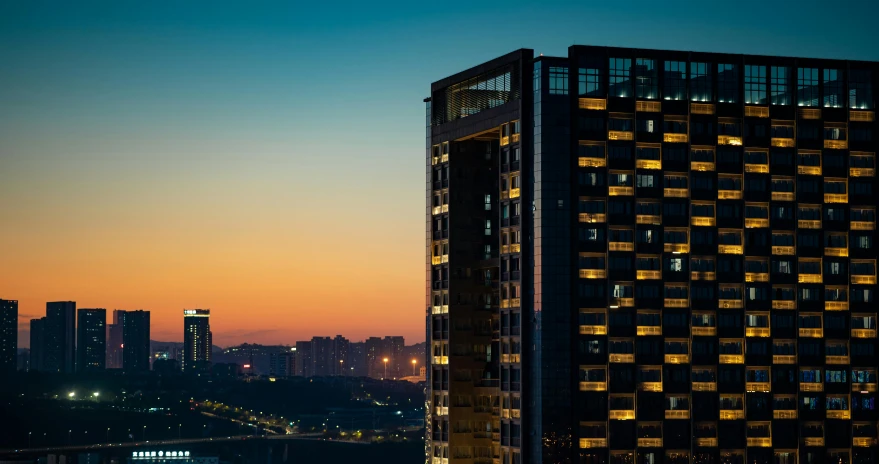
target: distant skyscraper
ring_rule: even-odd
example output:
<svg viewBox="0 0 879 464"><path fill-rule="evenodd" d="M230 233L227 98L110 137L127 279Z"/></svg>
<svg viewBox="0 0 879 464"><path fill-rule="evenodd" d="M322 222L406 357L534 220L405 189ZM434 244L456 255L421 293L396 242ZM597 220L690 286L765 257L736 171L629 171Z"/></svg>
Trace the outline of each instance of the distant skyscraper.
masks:
<svg viewBox="0 0 879 464"><path fill-rule="evenodd" d="M8 300L0 299L0 373L8 373L16 370L17 358L18 303L16 300Z"/></svg>
<svg viewBox="0 0 879 464"><path fill-rule="evenodd" d="M43 335L43 365L42 370L49 372L73 373L75 369L75 340L76 332L75 328L76 308L76 303L71 301L63 302L48 302Z"/></svg>
<svg viewBox="0 0 879 464"><path fill-rule="evenodd" d="M29 371L43 371L44 349L45 341L44 339L45 317L37 319L32 319L30 322L30 354Z"/></svg>
<svg viewBox="0 0 879 464"><path fill-rule="evenodd" d="M96 370L101 370L105 369L106 355L106 309L78 309L77 334L77 371Z"/></svg>
<svg viewBox="0 0 879 464"><path fill-rule="evenodd" d="M345 363L351 365L348 367L349 375L357 377L366 376L368 373L366 357L366 342L353 342L349 344L348 351L348 361Z"/></svg>
<svg viewBox="0 0 879 464"><path fill-rule="evenodd" d="M144 372L150 370L150 311L136 310L134 311L126 311L123 320L123 369L127 372Z"/></svg>
<svg viewBox="0 0 879 464"><path fill-rule="evenodd" d="M182 368L187 371L198 370L208 370L210 367L212 343L212 334L210 328L210 309L196 309L188 310L184 309L184 338Z"/></svg>
<svg viewBox="0 0 879 464"><path fill-rule="evenodd" d="M290 377L294 375L296 370L295 361L296 356L295 347L288 351L269 353L270 363L270 367L269 374L273 376L284 378Z"/></svg>
<svg viewBox="0 0 879 464"><path fill-rule="evenodd" d="M337 335L333 340L332 344L331 361L331 375L342 375L340 376L350 375L349 350L350 341L341 335Z"/></svg>
<svg viewBox="0 0 879 464"><path fill-rule="evenodd" d="M329 337L312 337L312 348L313 376L326 376L331 375L336 371L331 367L332 357L333 340Z"/></svg>
<svg viewBox="0 0 879 464"><path fill-rule="evenodd" d="M107 329L107 356L106 367L112 369L122 369L123 365L123 323L125 316L126 310L113 310L113 315L112 324L108 324Z"/></svg>
<svg viewBox="0 0 879 464"><path fill-rule="evenodd" d="M387 376L393 378L399 378L406 375L404 369L412 366L405 366L407 360L404 359L403 352L405 345L404 337L400 336L387 336L383 339L382 362L382 373L384 373L384 358L388 358Z"/></svg>
<svg viewBox="0 0 879 464"><path fill-rule="evenodd" d="M297 341L296 343L295 372L297 376L309 377L314 375L314 371L312 359L312 341Z"/></svg>
<svg viewBox="0 0 879 464"><path fill-rule="evenodd" d="M367 369L367 375L372 378L381 378L384 372L382 362L383 346L381 337L369 337L365 342L365 354Z"/></svg>

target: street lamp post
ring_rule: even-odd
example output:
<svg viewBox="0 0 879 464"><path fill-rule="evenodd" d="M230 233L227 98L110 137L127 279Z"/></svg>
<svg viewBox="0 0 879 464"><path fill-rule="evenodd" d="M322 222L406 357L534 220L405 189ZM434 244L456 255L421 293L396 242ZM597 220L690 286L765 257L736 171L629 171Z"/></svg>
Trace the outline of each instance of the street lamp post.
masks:
<svg viewBox="0 0 879 464"><path fill-rule="evenodd" d="M108 427L106 431L106 441L109 442L109 438L110 428Z"/></svg>
<svg viewBox="0 0 879 464"><path fill-rule="evenodd" d="M384 359L383 357L384 369L384 378L387 378L387 370L388 366L389 358L385 357Z"/></svg>
<svg viewBox="0 0 879 464"><path fill-rule="evenodd" d="M416 359L412 359L411 363L412 363L413 370L413 374L411 375L415 376L417 375L416 372L416 366L417 362Z"/></svg>
<svg viewBox="0 0 879 464"><path fill-rule="evenodd" d="M180 439L182 438L181 431L182 424L178 424L178 439Z"/></svg>
<svg viewBox="0 0 879 464"><path fill-rule="evenodd" d="M31 446L31 438L32 432L29 432L28 435L28 448L32 447Z"/></svg>
<svg viewBox="0 0 879 464"><path fill-rule="evenodd" d="M343 376L345 375L344 368L343 363L344 365L344 360L342 359L339 360L340 366L340 375Z"/></svg>
<svg viewBox="0 0 879 464"><path fill-rule="evenodd" d="M69 429L68 434L68 444L72 444L71 441L71 437L72 429Z"/></svg>
<svg viewBox="0 0 879 464"><path fill-rule="evenodd" d="M143 441L145 441L145 435L147 427L146 425L144 426L143 427Z"/></svg>

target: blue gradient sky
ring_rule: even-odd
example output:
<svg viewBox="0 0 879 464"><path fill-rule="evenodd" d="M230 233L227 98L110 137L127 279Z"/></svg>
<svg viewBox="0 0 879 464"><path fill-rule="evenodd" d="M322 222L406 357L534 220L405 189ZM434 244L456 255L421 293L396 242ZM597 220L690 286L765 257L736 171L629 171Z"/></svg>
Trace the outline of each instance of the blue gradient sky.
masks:
<svg viewBox="0 0 879 464"><path fill-rule="evenodd" d="M879 1L607 2L447 2L355 3L158 1L154 2L9 1L0 6L0 297L20 300L22 321L44 314L45 300L74 299L80 306L153 310L153 338L181 339L181 308L212 307L216 343L291 342L304 337L339 333L357 339L370 335L401 334L411 341L423 339L424 268L424 108L430 82L523 46L548 55L564 55L571 43L877 60L875 25Z"/></svg>

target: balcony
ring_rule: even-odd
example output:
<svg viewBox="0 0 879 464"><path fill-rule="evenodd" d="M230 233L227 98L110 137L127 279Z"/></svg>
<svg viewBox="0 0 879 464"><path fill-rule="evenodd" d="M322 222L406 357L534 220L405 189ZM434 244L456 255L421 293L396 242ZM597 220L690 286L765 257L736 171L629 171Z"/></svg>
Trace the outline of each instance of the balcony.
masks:
<svg viewBox="0 0 879 464"><path fill-rule="evenodd" d="M665 419L690 419L690 410L665 410Z"/></svg>
<svg viewBox="0 0 879 464"><path fill-rule="evenodd" d="M583 157L578 157L578 167L605 167L607 163L605 158Z"/></svg>
<svg viewBox="0 0 879 464"><path fill-rule="evenodd" d="M509 192L509 198L512 199L519 198L520 194L520 188L511 188Z"/></svg>
<svg viewBox="0 0 879 464"><path fill-rule="evenodd" d="M824 149L847 149L848 147L847 140L824 140Z"/></svg>
<svg viewBox="0 0 879 464"><path fill-rule="evenodd" d="M519 248L521 248L519 243L514 243L510 245L510 253L518 253L522 250Z"/></svg>
<svg viewBox="0 0 879 464"><path fill-rule="evenodd" d="M877 383L873 383L852 383L852 392L877 392Z"/></svg>
<svg viewBox="0 0 879 464"><path fill-rule="evenodd" d="M746 392L767 392L771 391L771 386L770 382L746 382Z"/></svg>
<svg viewBox="0 0 879 464"><path fill-rule="evenodd" d="M848 249L846 248L832 247L823 248L826 256L843 257L848 257Z"/></svg>
<svg viewBox="0 0 879 464"><path fill-rule="evenodd" d="M744 364L744 354L719 354L719 364Z"/></svg>
<svg viewBox="0 0 879 464"><path fill-rule="evenodd" d="M579 325L579 333L582 335L607 335L607 327L604 325Z"/></svg>
<svg viewBox="0 0 879 464"><path fill-rule="evenodd" d="M594 382L580 381L579 384L579 391L607 391L607 381L592 381Z"/></svg>
<svg viewBox="0 0 879 464"><path fill-rule="evenodd" d="M773 300L772 303L772 309L785 310L792 310L796 309L796 301L792 300Z"/></svg>
<svg viewBox="0 0 879 464"><path fill-rule="evenodd" d="M609 363L634 363L634 353L612 353L608 355L608 359Z"/></svg>
<svg viewBox="0 0 879 464"><path fill-rule="evenodd" d="M821 120L821 109L811 108L800 108L798 112L801 119L808 120Z"/></svg>
<svg viewBox="0 0 879 464"><path fill-rule="evenodd" d="M795 255L795 246L773 246L771 251L773 255Z"/></svg>
<svg viewBox="0 0 879 464"><path fill-rule="evenodd" d="M793 138L771 138L771 147L794 147L795 143Z"/></svg>
<svg viewBox="0 0 879 464"><path fill-rule="evenodd" d="M662 438L637 438L637 447L662 447Z"/></svg>
<svg viewBox="0 0 879 464"><path fill-rule="evenodd" d="M876 275L851 275L851 284L867 284L869 285L876 284Z"/></svg>
<svg viewBox="0 0 879 464"><path fill-rule="evenodd" d="M664 197L683 198L688 198L688 189L684 188L664 188Z"/></svg>
<svg viewBox="0 0 879 464"><path fill-rule="evenodd" d="M438 406L435 409L435 414L438 416L448 416L448 407Z"/></svg>
<svg viewBox="0 0 879 464"><path fill-rule="evenodd" d="M850 177L875 177L875 168L864 168L850 167Z"/></svg>
<svg viewBox="0 0 879 464"><path fill-rule="evenodd" d="M431 364L438 365L447 365L448 363L448 356L433 356L433 363Z"/></svg>
<svg viewBox="0 0 879 464"><path fill-rule="evenodd" d="M824 203L848 203L848 194L838 194L824 193Z"/></svg>
<svg viewBox="0 0 879 464"><path fill-rule="evenodd" d="M823 338L823 328L799 328L799 337L816 338Z"/></svg>
<svg viewBox="0 0 879 464"><path fill-rule="evenodd" d="M629 242L609 242L608 247L609 251L634 251L634 244Z"/></svg>
<svg viewBox="0 0 879 464"><path fill-rule="evenodd" d="M608 189L608 196L634 196L634 187L624 186L609 186Z"/></svg>
<svg viewBox="0 0 879 464"><path fill-rule="evenodd" d="M634 139L634 133L631 131L622 131L608 130L608 140L615 141L630 141Z"/></svg>
<svg viewBox="0 0 879 464"><path fill-rule="evenodd" d="M865 122L874 122L874 111L860 111L850 110L850 121Z"/></svg>
<svg viewBox="0 0 879 464"><path fill-rule="evenodd" d="M431 259L431 264L434 265L438 265L442 263L442 256L432 256Z"/></svg>
<svg viewBox="0 0 879 464"><path fill-rule="evenodd" d="M640 169L657 170L662 170L662 164L660 160L655 160L637 159L636 162L636 168Z"/></svg>
<svg viewBox="0 0 879 464"><path fill-rule="evenodd" d="M662 392L662 381L658 382L641 382L638 386L639 390L650 392Z"/></svg>
<svg viewBox="0 0 879 464"><path fill-rule="evenodd" d="M745 164L745 173L769 173L769 164Z"/></svg>
<svg viewBox="0 0 879 464"><path fill-rule="evenodd" d="M771 437L747 437L747 447L772 447L772 442Z"/></svg>
<svg viewBox="0 0 879 464"><path fill-rule="evenodd" d="M715 112L715 104L709 104L691 103L690 110L691 114L696 114L713 115Z"/></svg>
<svg viewBox="0 0 879 464"><path fill-rule="evenodd" d="M868 447L873 446L876 440L870 437L853 437L852 442L852 447Z"/></svg>
<svg viewBox="0 0 879 464"><path fill-rule="evenodd" d="M671 253L689 253L689 244L685 243L664 243L664 252Z"/></svg>
<svg viewBox="0 0 879 464"><path fill-rule="evenodd" d="M606 223L606 213L579 213L578 219L580 223Z"/></svg>
<svg viewBox="0 0 879 464"><path fill-rule="evenodd" d="M725 145L742 146L742 138L738 136L718 135L717 145Z"/></svg>
<svg viewBox="0 0 879 464"><path fill-rule="evenodd" d="M438 306L432 306L432 314L447 314L448 312L448 305L440 305L442 306L436 305Z"/></svg>
<svg viewBox="0 0 879 464"><path fill-rule="evenodd" d="M603 269L580 269L579 274L580 278L587 279L602 279L606 278L607 271Z"/></svg>
<svg viewBox="0 0 879 464"><path fill-rule="evenodd" d="M695 438L696 446L701 447L718 447L718 438Z"/></svg>
<svg viewBox="0 0 879 464"><path fill-rule="evenodd" d="M636 280L656 280L661 279L661 271L657 270L636 270Z"/></svg>
<svg viewBox="0 0 879 464"><path fill-rule="evenodd" d="M822 227L821 220L810 220L798 219L798 227L805 229L821 229Z"/></svg>
<svg viewBox="0 0 879 464"><path fill-rule="evenodd" d="M636 101L636 105L635 112L661 112L661 102L657 101Z"/></svg>
<svg viewBox="0 0 879 464"><path fill-rule="evenodd" d="M500 144L501 146L505 146L509 145L510 141L510 137L508 136L502 136L500 139Z"/></svg>
<svg viewBox="0 0 879 464"><path fill-rule="evenodd" d="M638 214L636 217L636 223L646 225L661 225L661 216L657 215L650 215Z"/></svg>
<svg viewBox="0 0 879 464"><path fill-rule="evenodd" d="M798 414L797 415L797 410L773 410L773 419L796 419Z"/></svg>
<svg viewBox="0 0 879 464"><path fill-rule="evenodd" d="M843 355L825 355L825 364L830 365L845 365L850 364L850 356L846 355L842 356Z"/></svg>
<svg viewBox="0 0 879 464"><path fill-rule="evenodd" d="M745 282L769 282L769 274L765 273L745 272Z"/></svg>
<svg viewBox="0 0 879 464"><path fill-rule="evenodd" d="M579 98L579 108L589 110L606 110L607 106L607 99L589 98Z"/></svg>
<svg viewBox="0 0 879 464"><path fill-rule="evenodd" d="M718 299L718 307L721 309L739 309L743 308L743 300L739 299Z"/></svg>
<svg viewBox="0 0 879 464"><path fill-rule="evenodd" d="M797 169L798 174L811 175L822 175L822 170L821 166L810 166L800 165Z"/></svg>
<svg viewBox="0 0 879 464"><path fill-rule="evenodd" d="M691 219L691 224L694 226L708 226L712 227L716 225L716 221L714 217L701 217L693 216Z"/></svg>
<svg viewBox="0 0 879 464"><path fill-rule="evenodd" d="M825 301L825 310L830 311L844 311L849 309L849 303L846 301Z"/></svg>
<svg viewBox="0 0 879 464"><path fill-rule="evenodd" d="M688 299L684 298L664 298L664 307L671 308L684 308L688 307Z"/></svg>
<svg viewBox="0 0 879 464"><path fill-rule="evenodd" d="M826 419L834 419L851 420L851 412L848 410L826 410Z"/></svg>
<svg viewBox="0 0 879 464"><path fill-rule="evenodd" d="M712 281L716 280L716 273L713 271L691 271L691 280L698 281L702 280L705 281Z"/></svg>
<svg viewBox="0 0 879 464"><path fill-rule="evenodd" d="M659 326L637 326L636 331L637 336L656 336L662 334L662 328Z"/></svg>
<svg viewBox="0 0 879 464"><path fill-rule="evenodd" d="M722 245L718 245L718 254L743 254L743 245L726 245L720 244Z"/></svg>
<svg viewBox="0 0 879 464"><path fill-rule="evenodd" d="M771 199L774 201L795 201L795 194L792 192L771 192Z"/></svg>
<svg viewBox="0 0 879 464"><path fill-rule="evenodd" d="M432 209L432 215L436 215L448 212L449 210L449 206L447 203L446 205L436 206L435 205Z"/></svg>
<svg viewBox="0 0 879 464"><path fill-rule="evenodd" d="M798 385L800 385L800 391L807 392L823 392L823 383L815 382L802 382Z"/></svg>
<svg viewBox="0 0 879 464"><path fill-rule="evenodd" d="M601 448L606 448L608 443L606 438L580 438L580 449Z"/></svg>
<svg viewBox="0 0 879 464"><path fill-rule="evenodd" d="M510 300L508 299L502 299L500 305L501 308L503 309L510 308Z"/></svg>
<svg viewBox="0 0 879 464"><path fill-rule="evenodd" d="M769 118L769 110L768 106L745 106L745 117L750 117Z"/></svg>
<svg viewBox="0 0 879 464"><path fill-rule="evenodd" d="M744 410L728 410L720 409L719 420L739 420L744 419Z"/></svg>
<svg viewBox="0 0 879 464"><path fill-rule="evenodd" d="M715 171L715 163L713 162L695 161L691 161L691 170L704 172L709 171Z"/></svg>
<svg viewBox="0 0 879 464"><path fill-rule="evenodd" d="M877 329L860 329L852 328L851 331L851 338L877 338Z"/></svg>
<svg viewBox="0 0 879 464"><path fill-rule="evenodd" d="M620 307L634 307L634 298L615 298L616 301Z"/></svg>
<svg viewBox="0 0 879 464"><path fill-rule="evenodd" d="M510 299L510 308L516 308L520 306L520 298L514 298Z"/></svg>
<svg viewBox="0 0 879 464"><path fill-rule="evenodd" d="M691 331L692 335L697 336L716 336L717 331L716 327L692 327Z"/></svg>
<svg viewBox="0 0 879 464"><path fill-rule="evenodd" d="M770 328L766 327L746 327L745 332L746 337L770 337Z"/></svg>
<svg viewBox="0 0 879 464"><path fill-rule="evenodd" d="M823 437L804 437L803 440L805 446L821 447L825 446L825 441Z"/></svg>
<svg viewBox="0 0 879 464"><path fill-rule="evenodd" d="M789 365L796 364L796 355L773 355L773 364Z"/></svg>
<svg viewBox="0 0 879 464"><path fill-rule="evenodd" d="M743 195L742 191L738 190L718 190L718 199L722 200L735 199L741 199Z"/></svg>
<svg viewBox="0 0 879 464"><path fill-rule="evenodd" d="M822 274L804 274L802 273L798 275L798 283L823 283L823 278Z"/></svg>
<svg viewBox="0 0 879 464"><path fill-rule="evenodd" d="M745 228L769 228L769 219L763 218L745 218Z"/></svg>
<svg viewBox="0 0 879 464"><path fill-rule="evenodd" d="M688 354L665 354L665 364L688 364L690 361Z"/></svg>
<svg viewBox="0 0 879 464"><path fill-rule="evenodd" d="M688 143L688 135L679 133L665 133L663 137L663 141L669 143Z"/></svg>
<svg viewBox="0 0 879 464"><path fill-rule="evenodd" d="M635 420L635 410L610 410L608 416L610 420Z"/></svg>
<svg viewBox="0 0 879 464"><path fill-rule="evenodd" d="M692 391L717 391L717 386L716 382L692 382Z"/></svg>
<svg viewBox="0 0 879 464"><path fill-rule="evenodd" d="M511 143L516 143L520 141L520 134L518 133L513 133L511 136Z"/></svg>

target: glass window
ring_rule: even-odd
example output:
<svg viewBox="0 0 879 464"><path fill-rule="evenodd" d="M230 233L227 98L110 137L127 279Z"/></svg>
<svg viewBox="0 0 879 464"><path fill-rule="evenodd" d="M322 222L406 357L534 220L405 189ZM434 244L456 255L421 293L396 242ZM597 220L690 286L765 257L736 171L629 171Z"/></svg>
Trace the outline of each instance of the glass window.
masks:
<svg viewBox="0 0 879 464"><path fill-rule="evenodd" d="M584 97L604 96L603 89L601 83L601 70L596 68L579 68L578 85L578 92L579 96Z"/></svg>
<svg viewBox="0 0 879 464"><path fill-rule="evenodd" d="M819 79L818 68L798 68L797 73L797 102L798 106L805 106L810 107L819 105Z"/></svg>
<svg viewBox="0 0 879 464"><path fill-rule="evenodd" d="M609 95L619 97L632 97L631 64L632 60L628 58L609 58Z"/></svg>
<svg viewBox="0 0 879 464"><path fill-rule="evenodd" d="M708 63L691 62L690 67L691 101L711 101L712 95L710 69Z"/></svg>
<svg viewBox="0 0 879 464"><path fill-rule="evenodd" d="M853 109L871 109L874 107L873 102L871 76L870 70L851 70L849 80L849 106Z"/></svg>
<svg viewBox="0 0 879 464"><path fill-rule="evenodd" d="M549 67L549 94L568 95L568 69L563 67Z"/></svg>
<svg viewBox="0 0 879 464"><path fill-rule="evenodd" d="M789 87L789 68L782 66L781 67L773 66L771 69L771 103L774 105L790 105L791 101Z"/></svg>
<svg viewBox="0 0 879 464"><path fill-rule="evenodd" d="M686 62L680 61L666 61L664 65L664 99L669 100L684 100L686 97Z"/></svg>
<svg viewBox="0 0 879 464"><path fill-rule="evenodd" d="M636 98L643 99L658 99L658 88L657 72L655 66L655 61L651 59L643 59L639 58L636 61L635 73L636 71Z"/></svg>
<svg viewBox="0 0 879 464"><path fill-rule="evenodd" d="M744 82L745 88L745 104L765 105L767 103L766 92L766 66L745 65L745 78Z"/></svg>
<svg viewBox="0 0 879 464"><path fill-rule="evenodd" d="M823 69L823 75L824 93L823 106L837 108L844 107L845 102L843 93L844 89L841 70L833 69Z"/></svg>
<svg viewBox="0 0 879 464"><path fill-rule="evenodd" d="M718 102L725 103L736 103L738 94L738 77L737 66L733 64L718 64Z"/></svg>

